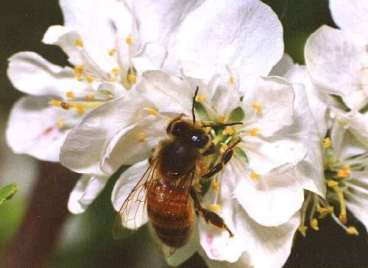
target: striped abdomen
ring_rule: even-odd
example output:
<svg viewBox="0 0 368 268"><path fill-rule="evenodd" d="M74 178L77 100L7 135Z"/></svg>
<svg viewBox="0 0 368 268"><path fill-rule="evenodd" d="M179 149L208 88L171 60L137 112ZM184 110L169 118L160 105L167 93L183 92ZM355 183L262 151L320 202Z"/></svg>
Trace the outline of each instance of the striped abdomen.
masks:
<svg viewBox="0 0 368 268"><path fill-rule="evenodd" d="M175 248L179 248L184 246L190 236L194 218L191 199L188 195L188 191L156 180L149 188L147 195L147 210L150 221L161 241L168 246Z"/></svg>

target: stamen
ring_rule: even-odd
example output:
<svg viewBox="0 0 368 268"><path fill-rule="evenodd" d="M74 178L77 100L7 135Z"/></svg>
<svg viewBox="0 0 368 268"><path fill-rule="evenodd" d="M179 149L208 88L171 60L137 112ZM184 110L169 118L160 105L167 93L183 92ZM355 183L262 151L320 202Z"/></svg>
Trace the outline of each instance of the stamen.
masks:
<svg viewBox="0 0 368 268"><path fill-rule="evenodd" d="M223 135L227 135L230 136L234 134L235 132L234 128L230 126L227 126L223 131Z"/></svg>
<svg viewBox="0 0 368 268"><path fill-rule="evenodd" d="M195 101L199 103L203 103L206 99L206 96L202 95L197 95L195 99Z"/></svg>
<svg viewBox="0 0 368 268"><path fill-rule="evenodd" d="M226 116L219 116L218 115L217 120L219 123L224 123L226 118L224 117Z"/></svg>
<svg viewBox="0 0 368 268"><path fill-rule="evenodd" d="M111 56L115 55L116 51L117 51L116 48L111 48L113 49L108 50L108 55Z"/></svg>
<svg viewBox="0 0 368 268"><path fill-rule="evenodd" d="M125 39L126 44L129 46L131 46L134 42L134 38L130 35L128 35Z"/></svg>
<svg viewBox="0 0 368 268"><path fill-rule="evenodd" d="M57 118L56 124L57 128L61 129L64 128L65 124L65 120L61 118L59 118L58 120Z"/></svg>
<svg viewBox="0 0 368 268"><path fill-rule="evenodd" d="M146 141L146 136L144 132L141 132L137 134L137 141L141 143L142 143Z"/></svg>
<svg viewBox="0 0 368 268"><path fill-rule="evenodd" d="M122 82L124 86L126 89L130 89L137 81L137 73L134 67L130 67L127 72L127 74L124 78Z"/></svg>
<svg viewBox="0 0 368 268"><path fill-rule="evenodd" d="M76 65L74 68L74 75L77 80L80 81L82 80L82 78L84 71L84 66L82 65Z"/></svg>
<svg viewBox="0 0 368 268"><path fill-rule="evenodd" d="M159 111L154 107L146 107L142 109L148 113L148 114L153 116L157 116L159 115Z"/></svg>
<svg viewBox="0 0 368 268"><path fill-rule="evenodd" d="M211 187L214 192L219 192L220 188L220 184L218 180L219 179L213 179L211 183Z"/></svg>
<svg viewBox="0 0 368 268"><path fill-rule="evenodd" d="M333 180L328 180L327 183L328 187L332 188L336 194L339 202L340 207L339 220L342 222L340 223L346 224L347 222L347 215L346 202L345 200L343 191L339 187L337 182Z"/></svg>
<svg viewBox="0 0 368 268"><path fill-rule="evenodd" d="M359 235L359 231L353 226L348 226L346 230L347 234L357 236Z"/></svg>
<svg viewBox="0 0 368 268"><path fill-rule="evenodd" d="M318 220L316 218L312 218L314 219L311 219L310 224L311 228L316 231L320 230L319 229L319 227Z"/></svg>
<svg viewBox="0 0 368 268"><path fill-rule="evenodd" d="M116 67L112 68L112 69L110 73L110 76L111 80L115 81L120 73L121 71L120 67Z"/></svg>
<svg viewBox="0 0 368 268"><path fill-rule="evenodd" d="M253 136L254 137L258 135L260 131L260 129L258 128L252 128L249 132L250 136Z"/></svg>
<svg viewBox="0 0 368 268"><path fill-rule="evenodd" d="M87 83L91 84L92 83L94 82L94 78L90 75L87 75L86 78Z"/></svg>
<svg viewBox="0 0 368 268"><path fill-rule="evenodd" d="M304 225L300 225L302 226L299 226L298 231L301 233L303 237L306 237L306 233L308 229L308 227Z"/></svg>
<svg viewBox="0 0 368 268"><path fill-rule="evenodd" d="M350 171L350 166L348 165L343 165L339 170L337 174L338 177L345 178L349 176L350 176L351 170Z"/></svg>
<svg viewBox="0 0 368 268"><path fill-rule="evenodd" d="M218 204L214 204L216 203L208 205L208 209L213 212L215 213L219 213L221 210L222 209L220 205Z"/></svg>
<svg viewBox="0 0 368 268"><path fill-rule="evenodd" d="M323 140L323 148L326 149L331 148L332 146L332 142L330 138L328 137L324 139Z"/></svg>
<svg viewBox="0 0 368 268"><path fill-rule="evenodd" d="M74 45L79 48L83 48L84 46L83 41L81 39L77 39L74 41Z"/></svg>
<svg viewBox="0 0 368 268"><path fill-rule="evenodd" d="M322 207L318 205L317 208L317 210L320 215L320 217L324 217L329 214L333 213L334 208L331 206L326 207Z"/></svg>
<svg viewBox="0 0 368 268"><path fill-rule="evenodd" d="M74 99L75 97L75 93L71 90L66 92L66 97L69 99Z"/></svg>
<svg viewBox="0 0 368 268"><path fill-rule="evenodd" d="M228 145L225 143L221 143L220 152L221 154L226 153L224 152L228 149Z"/></svg>
<svg viewBox="0 0 368 268"><path fill-rule="evenodd" d="M261 114L262 112L262 106L260 102L258 101L253 101L251 104L252 107L256 114Z"/></svg>
<svg viewBox="0 0 368 268"><path fill-rule="evenodd" d="M260 175L254 171L251 171L250 173L250 177L253 181L257 181L259 179Z"/></svg>
<svg viewBox="0 0 368 268"><path fill-rule="evenodd" d="M93 101L95 98L95 94L91 92L87 94L84 98L86 101Z"/></svg>
<svg viewBox="0 0 368 268"><path fill-rule="evenodd" d="M202 186L200 182L199 178L196 178L193 183L193 188L194 186L195 191L199 193L202 192Z"/></svg>
<svg viewBox="0 0 368 268"><path fill-rule="evenodd" d="M228 82L228 83L230 87L234 87L236 83L236 80L234 76L232 75L230 75Z"/></svg>
<svg viewBox="0 0 368 268"><path fill-rule="evenodd" d="M62 108L66 110L68 110L70 107L69 103L67 103L63 101L55 99L51 99L53 100L50 100L49 105L56 107Z"/></svg>

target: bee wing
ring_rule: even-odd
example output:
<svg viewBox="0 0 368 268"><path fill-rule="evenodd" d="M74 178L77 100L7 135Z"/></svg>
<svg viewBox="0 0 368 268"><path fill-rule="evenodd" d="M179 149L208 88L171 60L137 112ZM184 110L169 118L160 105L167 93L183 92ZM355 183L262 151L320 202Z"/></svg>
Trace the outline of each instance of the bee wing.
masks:
<svg viewBox="0 0 368 268"><path fill-rule="evenodd" d="M116 226L114 226L114 230L122 226L129 229L137 229L148 221L148 218L146 208L146 193L149 186L150 182L154 177L155 170L154 165L150 166L147 161L142 161L127 169L120 177L114 187L112 195L112 199L115 209L119 211L119 213ZM115 230L112 231L116 234Z"/></svg>

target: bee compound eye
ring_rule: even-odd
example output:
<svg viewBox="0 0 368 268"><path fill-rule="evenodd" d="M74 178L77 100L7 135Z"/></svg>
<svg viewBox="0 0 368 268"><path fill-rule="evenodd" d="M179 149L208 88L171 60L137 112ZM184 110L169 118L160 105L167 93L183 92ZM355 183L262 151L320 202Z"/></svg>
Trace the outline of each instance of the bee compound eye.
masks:
<svg viewBox="0 0 368 268"><path fill-rule="evenodd" d="M196 134L198 135L193 135L192 137L192 141L197 148L203 148L208 144L209 140L209 139L208 135L204 134Z"/></svg>

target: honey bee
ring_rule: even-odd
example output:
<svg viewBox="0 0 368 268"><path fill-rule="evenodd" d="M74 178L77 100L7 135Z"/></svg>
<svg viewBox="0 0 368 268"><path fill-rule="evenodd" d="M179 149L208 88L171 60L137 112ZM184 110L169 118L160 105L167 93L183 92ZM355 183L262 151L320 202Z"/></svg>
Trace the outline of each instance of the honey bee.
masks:
<svg viewBox="0 0 368 268"><path fill-rule="evenodd" d="M119 212L122 221L132 220L127 215L132 215L131 210L135 210L134 215L143 214L145 209L147 210L148 218L155 232L162 243L173 249L177 249L183 247L190 237L196 215L203 217L206 222L225 230L232 236L234 235L219 215L202 207L199 197L192 184L195 177L209 178L218 173L232 157L234 147L241 141L239 140L230 145L225 152L221 154L220 160L207 170L205 174L201 174L199 166L204 157L214 154L216 150L211 137L204 129L203 125L197 124L195 116L194 104L198 91L198 86L193 97L192 116L192 121L186 119L181 115L170 122L167 128L167 139L161 141L153 151L149 160L150 166L130 193L124 202Z"/></svg>

